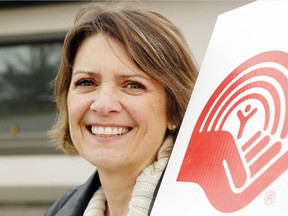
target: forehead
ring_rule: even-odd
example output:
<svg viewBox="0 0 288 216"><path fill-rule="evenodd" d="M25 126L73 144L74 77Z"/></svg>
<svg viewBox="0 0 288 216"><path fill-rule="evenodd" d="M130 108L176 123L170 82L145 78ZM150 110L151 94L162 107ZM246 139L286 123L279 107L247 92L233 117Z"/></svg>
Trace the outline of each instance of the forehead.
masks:
<svg viewBox="0 0 288 216"><path fill-rule="evenodd" d="M122 44L117 40L104 34L99 33L88 37L82 42L78 49L74 59L73 70L81 69L77 67L86 67L94 65L95 67L106 66L106 67L111 66L115 66L125 68L134 72L140 73L144 73L135 62L126 49L123 44Z"/></svg>
<svg viewBox="0 0 288 216"><path fill-rule="evenodd" d="M109 58L117 58L122 57L121 59L125 60L126 61L132 61L132 60L129 56L128 52L122 43L119 41L105 34L101 33L97 33L87 37L83 40L78 48L75 56L75 60L81 58L81 56L85 55L85 59L86 58L90 56L94 58L99 56L104 57L109 54Z"/></svg>
<svg viewBox="0 0 288 216"><path fill-rule="evenodd" d="M148 80L155 84L163 86L165 85L161 79L160 80L153 76L154 70L148 71L148 72L141 69L136 62L130 55L125 47L121 42L114 38L102 33L100 33L87 37L80 46L76 54L72 71L73 75L77 71L103 72L104 71L111 70L119 76L139 76Z"/></svg>

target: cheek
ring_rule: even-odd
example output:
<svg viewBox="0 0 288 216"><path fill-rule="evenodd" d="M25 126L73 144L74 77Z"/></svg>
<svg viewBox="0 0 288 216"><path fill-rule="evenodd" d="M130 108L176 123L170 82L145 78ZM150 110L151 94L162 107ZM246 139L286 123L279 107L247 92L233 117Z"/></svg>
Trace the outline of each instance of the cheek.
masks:
<svg viewBox="0 0 288 216"><path fill-rule="evenodd" d="M150 101L150 108L151 116L155 117L155 118L160 120L161 119L166 122L168 109L167 106L167 102L165 96L160 97L159 95L158 97L152 98L154 99Z"/></svg>
<svg viewBox="0 0 288 216"><path fill-rule="evenodd" d="M73 94L68 94L67 101L68 112L69 122L78 121L81 119L87 109L87 107L89 108L87 101L86 99L85 101L85 97L80 96Z"/></svg>
<svg viewBox="0 0 288 216"><path fill-rule="evenodd" d="M126 110L128 110L130 116L140 125L149 127L158 126L164 124L166 125L163 127L166 127L167 117L167 107L166 100L162 98L156 97L146 97L148 98L143 98L141 99L143 100L132 103L126 104Z"/></svg>
<svg viewBox="0 0 288 216"><path fill-rule="evenodd" d="M126 110L128 114L133 120L139 124L139 122L143 122L143 119L144 121L146 117L147 118L143 113L143 105L139 105L141 104L138 102L132 102L132 101L128 103L122 103L124 110ZM129 101L128 99L127 101Z"/></svg>

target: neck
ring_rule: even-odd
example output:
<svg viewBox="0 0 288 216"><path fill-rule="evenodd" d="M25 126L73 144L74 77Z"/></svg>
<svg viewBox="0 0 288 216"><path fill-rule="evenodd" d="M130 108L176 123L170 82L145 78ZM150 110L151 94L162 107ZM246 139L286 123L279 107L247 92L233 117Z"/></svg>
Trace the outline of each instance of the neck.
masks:
<svg viewBox="0 0 288 216"><path fill-rule="evenodd" d="M106 216L126 216L128 213L128 206L134 186L135 186L136 179L139 174L133 175L127 175L127 173L124 175L118 174L112 173L114 174L104 172L100 170L98 170L101 183L103 189L106 197L107 203L106 212Z"/></svg>

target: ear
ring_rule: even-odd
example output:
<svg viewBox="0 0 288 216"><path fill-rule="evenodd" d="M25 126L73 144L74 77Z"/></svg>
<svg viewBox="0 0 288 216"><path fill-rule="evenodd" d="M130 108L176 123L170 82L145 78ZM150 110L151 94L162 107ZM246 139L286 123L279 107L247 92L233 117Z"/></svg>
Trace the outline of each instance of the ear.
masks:
<svg viewBox="0 0 288 216"><path fill-rule="evenodd" d="M174 133L174 132L177 127L175 124L171 123L168 122L168 123L167 127L170 132L170 133Z"/></svg>

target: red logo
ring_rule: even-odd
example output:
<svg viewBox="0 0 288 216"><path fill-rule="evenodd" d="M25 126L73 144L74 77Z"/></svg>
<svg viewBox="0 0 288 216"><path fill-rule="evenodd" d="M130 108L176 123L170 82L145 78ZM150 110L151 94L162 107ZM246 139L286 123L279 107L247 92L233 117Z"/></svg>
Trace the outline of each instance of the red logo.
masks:
<svg viewBox="0 0 288 216"><path fill-rule="evenodd" d="M269 51L257 55L247 60L230 73L213 94L202 111L198 119L189 142L178 176L177 181L194 182L201 186L210 202L217 210L224 212L233 212L245 207L282 174L288 167L288 78L288 53L277 51Z"/></svg>

